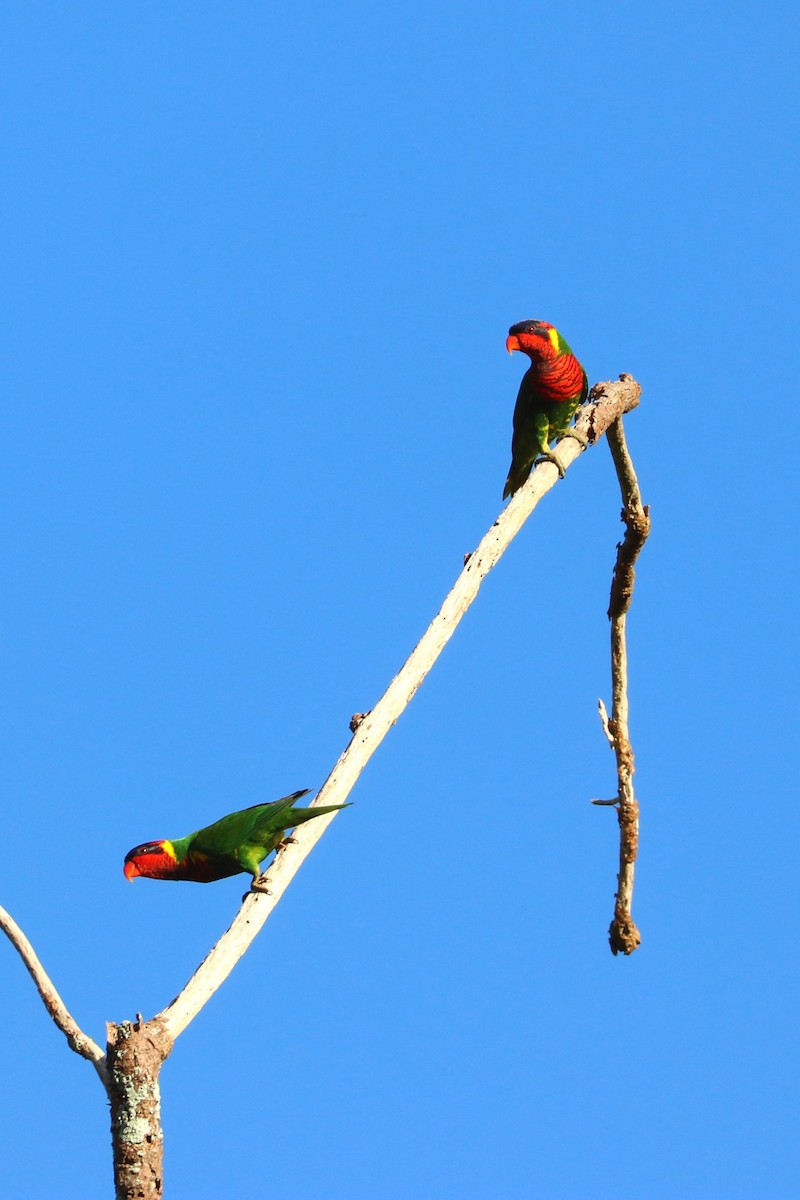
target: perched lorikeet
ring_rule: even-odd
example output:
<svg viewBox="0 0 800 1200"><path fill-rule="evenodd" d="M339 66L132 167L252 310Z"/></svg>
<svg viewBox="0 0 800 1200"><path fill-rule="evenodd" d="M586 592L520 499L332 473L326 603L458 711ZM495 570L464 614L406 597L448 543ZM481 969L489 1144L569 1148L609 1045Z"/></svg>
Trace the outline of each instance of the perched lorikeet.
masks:
<svg viewBox="0 0 800 1200"><path fill-rule="evenodd" d="M260 864L270 853L293 839L284 837L286 831L316 817L342 808L347 805L335 805L310 808L293 808L295 801L308 794L310 789L304 789L270 803L256 805L228 815L200 830L179 839L147 842L134 847L125 857L124 874L129 881L138 876L159 879L210 882L248 871L256 881L260 874Z"/></svg>
<svg viewBox="0 0 800 1200"><path fill-rule="evenodd" d="M509 354L518 349L530 356L531 364L521 381L513 419L512 461L502 498L513 495L526 481L537 456L554 461L563 477L563 469L559 461L550 452L551 439L564 436L578 407L588 396L588 381L586 373L566 342L555 328L543 321L529 320L511 326L506 344Z"/></svg>

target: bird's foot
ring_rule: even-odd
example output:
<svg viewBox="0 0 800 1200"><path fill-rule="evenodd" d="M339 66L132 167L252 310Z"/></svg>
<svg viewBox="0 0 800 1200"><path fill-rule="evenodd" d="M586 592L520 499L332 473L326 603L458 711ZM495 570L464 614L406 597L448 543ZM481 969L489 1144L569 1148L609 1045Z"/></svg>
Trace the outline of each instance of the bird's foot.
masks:
<svg viewBox="0 0 800 1200"><path fill-rule="evenodd" d="M269 896L273 894L270 888L259 877L253 880L249 893L246 893L244 900L248 894L259 893Z"/></svg>
<svg viewBox="0 0 800 1200"><path fill-rule="evenodd" d="M292 844L297 844L298 839L292 836L285 836L278 844L277 850L282 850Z"/></svg>
<svg viewBox="0 0 800 1200"><path fill-rule="evenodd" d="M572 438L578 442L584 450L589 446L589 440L585 435L574 427L571 427L561 435L559 439L559 442L567 438Z"/></svg>
<svg viewBox="0 0 800 1200"><path fill-rule="evenodd" d="M534 466L542 462L551 462L558 469L559 478L563 479L565 476L565 469L561 461L554 452L547 451L540 454L535 461Z"/></svg>

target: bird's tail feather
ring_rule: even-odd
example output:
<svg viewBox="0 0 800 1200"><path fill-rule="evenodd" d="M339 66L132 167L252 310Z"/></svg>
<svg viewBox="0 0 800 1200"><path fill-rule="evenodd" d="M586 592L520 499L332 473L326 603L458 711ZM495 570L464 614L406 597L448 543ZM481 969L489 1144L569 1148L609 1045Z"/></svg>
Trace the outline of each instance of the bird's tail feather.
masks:
<svg viewBox="0 0 800 1200"><path fill-rule="evenodd" d="M294 825L298 825L319 816L332 812L338 811L346 807L351 806L352 802L347 802L339 805L335 805L321 806L309 808L294 808L290 810L291 822Z"/></svg>

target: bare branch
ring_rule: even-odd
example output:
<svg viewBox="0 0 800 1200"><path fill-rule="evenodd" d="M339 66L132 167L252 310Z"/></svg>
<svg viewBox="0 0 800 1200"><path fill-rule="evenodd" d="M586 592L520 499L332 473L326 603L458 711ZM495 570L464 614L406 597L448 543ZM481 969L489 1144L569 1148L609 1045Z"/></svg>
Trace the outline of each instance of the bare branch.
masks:
<svg viewBox="0 0 800 1200"><path fill-rule="evenodd" d="M105 1055L98 1045L82 1031L69 1012L48 975L42 966L28 939L7 911L0 906L0 926L17 950L34 982L47 1010L57 1026L66 1037L69 1045L74 1051L92 1063L104 1085L108 1084Z"/></svg>
<svg viewBox="0 0 800 1200"><path fill-rule="evenodd" d="M465 566L426 633L371 712L356 714L351 723L353 737L311 806L343 803L374 752L408 705L476 597L482 581L493 568L538 503L559 479L556 466L544 461L535 468L526 484L515 494L474 551L466 557ZM279 852L260 882L269 888L269 894L250 894L245 900L239 913L176 999L157 1018L173 1040L185 1029L232 970L264 924L301 865L335 816L334 812L300 826L294 834L295 842ZM576 428L593 444L621 414L637 406L642 389L630 375L622 375L619 381L596 385L576 421ZM568 436L558 444L558 456L565 470L583 451L577 440Z"/></svg>
<svg viewBox="0 0 800 1200"><path fill-rule="evenodd" d="M636 860L638 851L639 807L634 794L633 779L635 764L629 733L628 673L627 669L626 616L632 600L635 577L634 566L650 530L649 508L643 505L634 467L626 444L621 415L608 429L608 440L620 485L623 502L622 519L626 526L625 538L618 546L612 582L609 612L611 628L612 714L610 719L600 701L601 720L616 757L618 781L617 811L620 830L619 874L614 917L608 932L612 953L632 954L642 940L631 914Z"/></svg>

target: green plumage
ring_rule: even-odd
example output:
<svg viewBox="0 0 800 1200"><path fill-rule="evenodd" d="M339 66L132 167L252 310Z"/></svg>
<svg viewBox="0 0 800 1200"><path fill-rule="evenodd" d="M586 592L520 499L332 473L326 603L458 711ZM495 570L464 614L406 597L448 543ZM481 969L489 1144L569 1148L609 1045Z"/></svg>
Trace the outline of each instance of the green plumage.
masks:
<svg viewBox="0 0 800 1200"><path fill-rule="evenodd" d="M257 805L228 815L196 832L172 841L149 842L136 847L125 857L125 874L130 880L137 875L153 878L209 882L243 872L251 873L255 881L261 873L260 863L273 851L285 844L287 830L327 813L339 810L347 805L336 805L307 808L294 807L295 801L310 793L306 788L271 803Z"/></svg>
<svg viewBox="0 0 800 1200"><path fill-rule="evenodd" d="M506 344L508 351L520 350L530 357L531 363L520 384L513 419L512 460L503 494L504 498L512 495L526 482L536 458L541 457L556 462L562 475L563 471L551 450L551 443L565 435L578 408L588 397L588 382L586 373L564 338L549 324L539 321L525 321L511 327Z"/></svg>

